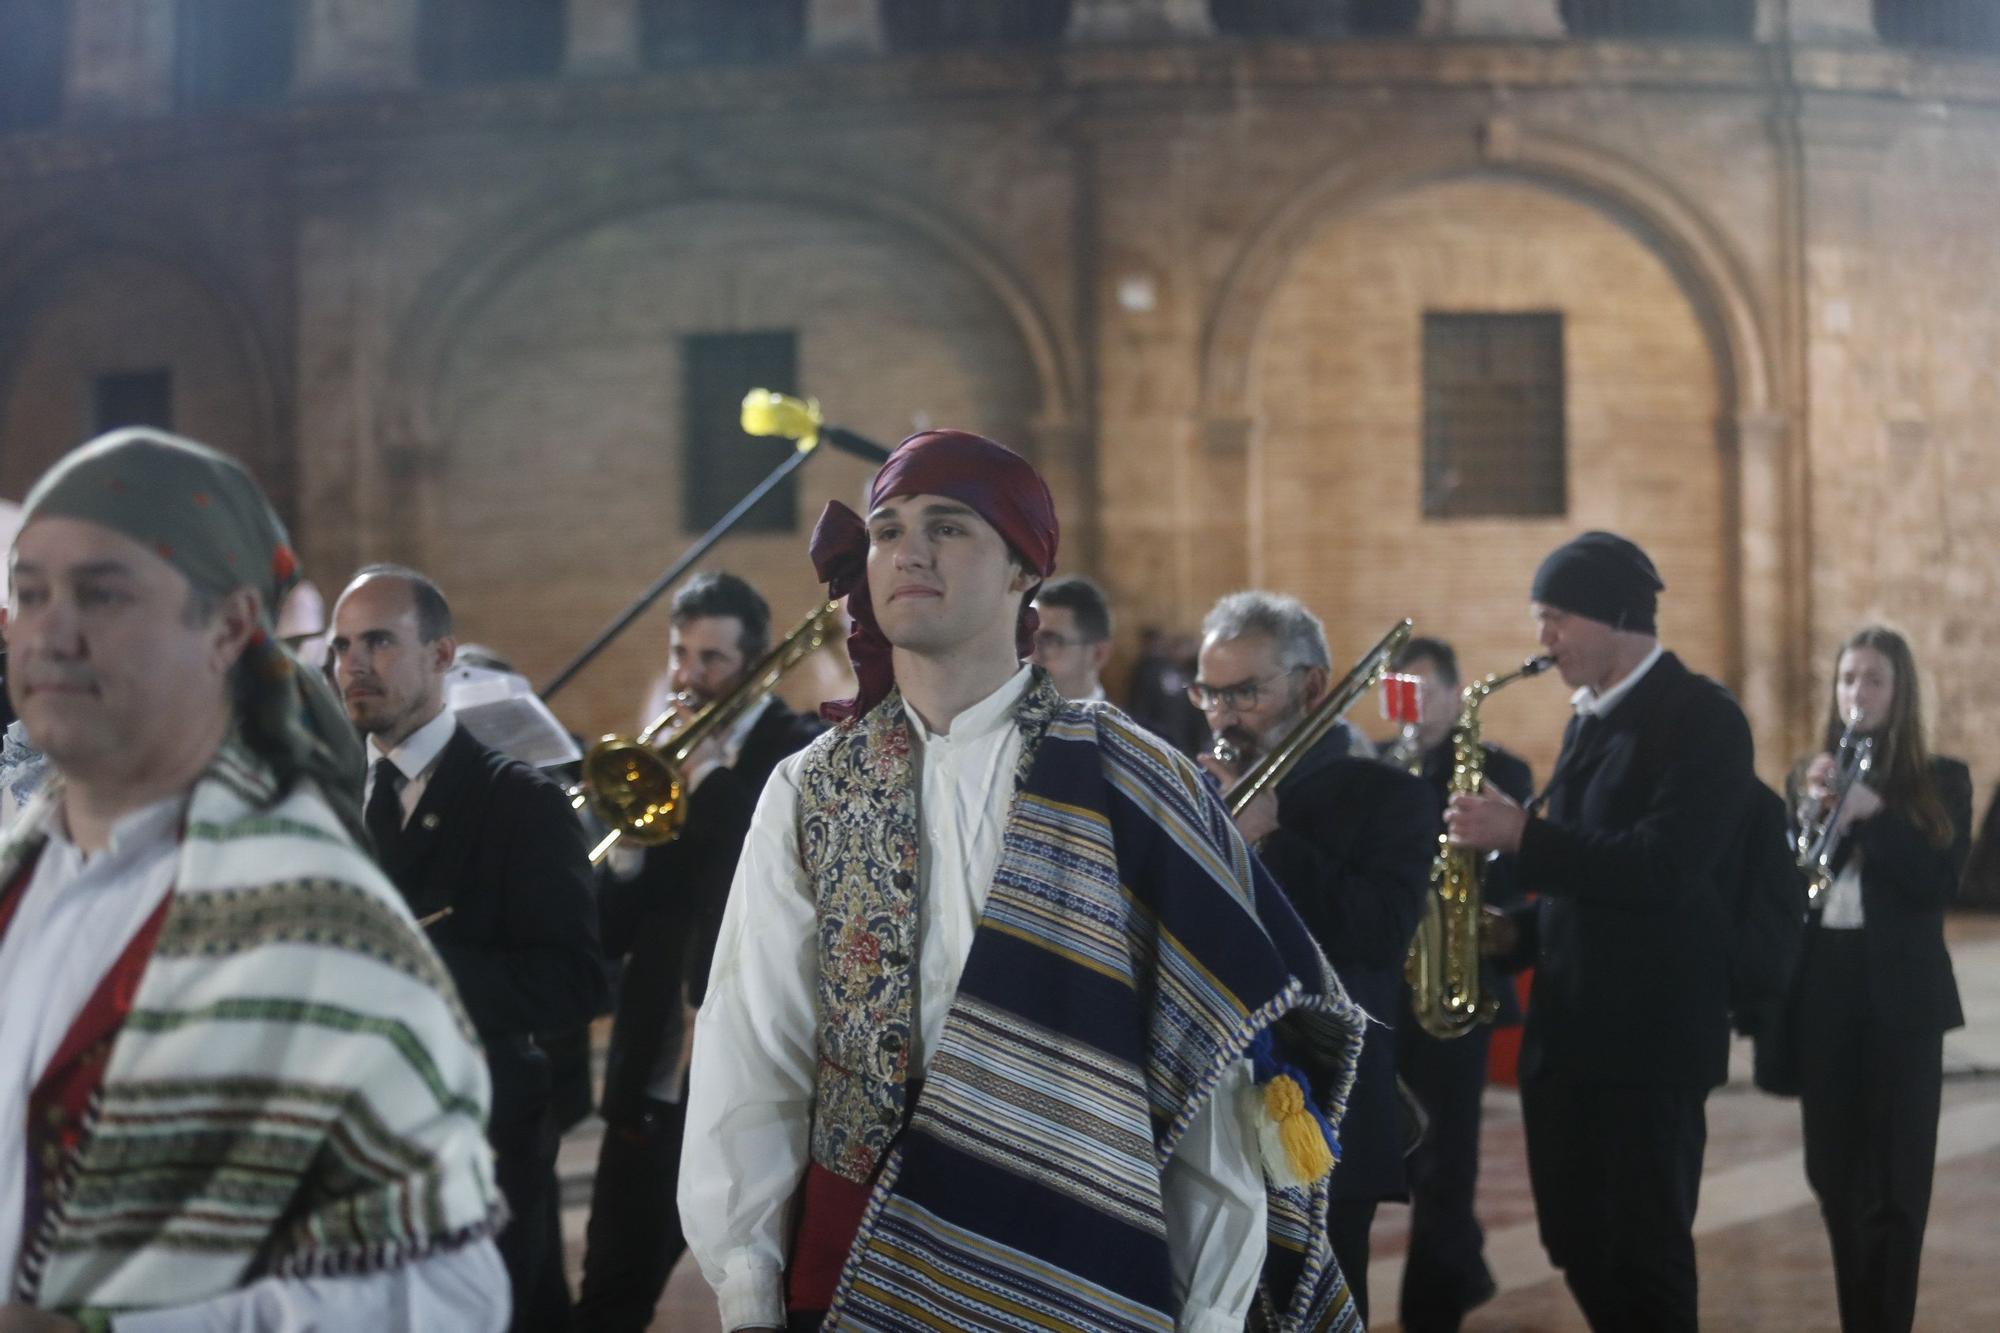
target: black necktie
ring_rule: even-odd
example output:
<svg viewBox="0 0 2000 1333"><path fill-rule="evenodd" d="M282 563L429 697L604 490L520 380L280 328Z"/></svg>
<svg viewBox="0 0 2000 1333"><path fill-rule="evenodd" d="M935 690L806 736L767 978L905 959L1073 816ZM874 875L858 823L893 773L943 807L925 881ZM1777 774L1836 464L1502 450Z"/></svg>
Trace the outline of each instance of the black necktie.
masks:
<svg viewBox="0 0 2000 1333"><path fill-rule="evenodd" d="M364 821L374 843L378 856L384 855L400 841L404 815L400 798L403 776L389 758L385 757L377 760L374 766L373 787L364 812Z"/></svg>

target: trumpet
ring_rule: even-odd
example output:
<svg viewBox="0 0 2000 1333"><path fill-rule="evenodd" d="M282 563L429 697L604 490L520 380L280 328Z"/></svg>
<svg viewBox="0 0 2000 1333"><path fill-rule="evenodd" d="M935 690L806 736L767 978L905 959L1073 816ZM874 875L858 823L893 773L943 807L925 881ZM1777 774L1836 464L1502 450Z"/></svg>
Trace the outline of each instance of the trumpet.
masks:
<svg viewBox="0 0 2000 1333"><path fill-rule="evenodd" d="M1817 904L1830 889L1834 879L1833 863L1845 834L1841 816L1854 785L1864 781L1872 769L1874 737L1858 734L1864 716L1858 708L1850 710L1835 752L1835 770L1830 783L1831 802L1824 804L1807 793L1796 811L1797 832L1794 843L1796 864L1808 877L1808 904Z"/></svg>
<svg viewBox="0 0 2000 1333"><path fill-rule="evenodd" d="M583 759L580 783L569 790L573 809L587 807L611 829L590 853L591 864L599 863L621 840L645 847L662 845L679 836L687 816L683 775L689 758L700 745L743 716L750 707L772 692L785 675L828 640L838 622L839 601L827 601L817 606L745 674L742 684L707 704L678 729L661 736L680 713L686 697L680 695L634 739L608 735L592 746Z"/></svg>
<svg viewBox="0 0 2000 1333"><path fill-rule="evenodd" d="M1404 963L1413 1014L1420 1027L1433 1038L1446 1039L1467 1034L1480 1022L1492 1021L1498 1001L1481 993L1479 934L1483 909L1481 856L1451 844L1448 834L1440 833L1423 914ZM1516 680L1540 674L1554 664L1553 656L1534 656L1513 672L1491 675L1462 687L1458 717L1451 733L1454 766L1449 790L1453 795L1479 792L1485 781L1485 754L1481 738L1480 708L1491 694Z"/></svg>
<svg viewBox="0 0 2000 1333"><path fill-rule="evenodd" d="M1412 633L1413 622L1405 617L1363 655L1334 688L1271 751L1245 772L1224 801L1230 816L1238 816L1262 792L1283 779L1330 730L1359 697L1376 684ZM1236 745L1218 736L1212 752L1218 760L1233 767L1242 757Z"/></svg>

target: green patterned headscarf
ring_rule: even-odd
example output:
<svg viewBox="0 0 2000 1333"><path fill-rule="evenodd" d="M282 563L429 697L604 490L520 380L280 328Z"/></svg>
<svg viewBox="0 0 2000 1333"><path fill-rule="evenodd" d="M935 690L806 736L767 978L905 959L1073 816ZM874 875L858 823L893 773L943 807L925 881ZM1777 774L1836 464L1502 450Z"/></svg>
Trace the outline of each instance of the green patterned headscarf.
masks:
<svg viewBox="0 0 2000 1333"><path fill-rule="evenodd" d="M76 448L42 477L25 501L22 527L48 515L97 523L141 543L182 573L199 592L217 598L245 586L259 594L261 630L237 665L238 725L245 741L275 768L285 786L301 776L313 778L350 828L358 829L364 758L358 737L319 671L306 668L286 650L273 631L277 610L299 579L298 563L283 525L255 481L236 461L204 445L143 427L112 432Z"/></svg>

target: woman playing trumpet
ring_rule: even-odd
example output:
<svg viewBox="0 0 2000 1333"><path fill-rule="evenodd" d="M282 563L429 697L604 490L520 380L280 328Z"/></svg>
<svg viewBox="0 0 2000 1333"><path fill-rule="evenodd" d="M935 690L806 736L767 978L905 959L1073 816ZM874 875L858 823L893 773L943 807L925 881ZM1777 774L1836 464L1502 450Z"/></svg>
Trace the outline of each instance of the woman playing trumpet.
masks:
<svg viewBox="0 0 2000 1333"><path fill-rule="evenodd" d="M1893 630L1871 625L1848 637L1838 654L1823 751L1795 768L1790 788L1796 818L1833 817L1832 884L1816 903L1792 997L1807 1172L1830 1235L1843 1330L1907 1330L1912 1324L1939 1114L1943 1033L1964 1023L1943 930L1944 909L1954 895L1969 844L1970 780L1965 764L1927 753L1916 668L1907 642ZM1842 795L1835 750L1850 725L1855 736L1872 740L1872 762Z"/></svg>

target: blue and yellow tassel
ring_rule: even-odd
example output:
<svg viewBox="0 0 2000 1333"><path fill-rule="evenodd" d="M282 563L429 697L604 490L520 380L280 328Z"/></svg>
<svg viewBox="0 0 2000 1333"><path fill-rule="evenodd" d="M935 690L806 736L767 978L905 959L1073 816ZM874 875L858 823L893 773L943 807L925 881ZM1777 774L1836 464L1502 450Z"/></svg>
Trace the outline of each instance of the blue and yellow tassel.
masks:
<svg viewBox="0 0 2000 1333"><path fill-rule="evenodd" d="M1307 1188L1328 1176L1339 1159L1339 1143L1332 1127L1312 1104L1307 1080L1302 1072L1278 1059L1268 1029L1250 1045L1253 1077L1257 1085L1257 1124L1266 1174L1281 1187Z"/></svg>

